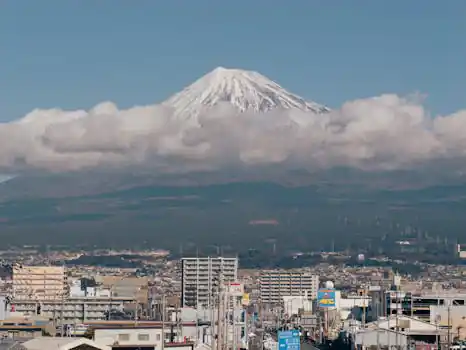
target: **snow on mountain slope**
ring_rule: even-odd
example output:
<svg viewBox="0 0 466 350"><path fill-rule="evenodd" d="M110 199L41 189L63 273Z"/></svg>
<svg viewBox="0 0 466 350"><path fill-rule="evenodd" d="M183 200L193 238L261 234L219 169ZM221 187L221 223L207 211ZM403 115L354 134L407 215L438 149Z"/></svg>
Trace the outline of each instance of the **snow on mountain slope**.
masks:
<svg viewBox="0 0 466 350"><path fill-rule="evenodd" d="M175 117L185 120L196 119L201 112L223 102L227 102L233 105L239 112L264 112L275 109L295 109L303 111L310 111L319 114L329 112L328 108L314 102L309 102L298 96L289 92L273 81L256 72L236 69L229 69L218 67L178 93L166 100L163 104L175 109Z"/></svg>

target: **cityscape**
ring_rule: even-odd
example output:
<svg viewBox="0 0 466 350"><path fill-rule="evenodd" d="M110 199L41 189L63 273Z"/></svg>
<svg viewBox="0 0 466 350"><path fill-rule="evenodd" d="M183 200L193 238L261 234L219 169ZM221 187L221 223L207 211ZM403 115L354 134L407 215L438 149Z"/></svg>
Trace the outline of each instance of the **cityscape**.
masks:
<svg viewBox="0 0 466 350"><path fill-rule="evenodd" d="M466 124L466 48L464 44L466 1L324 2L297 0L286 3L255 1L63 1L47 0L39 2L3 1L0 10L0 350L466 350Z"/></svg>
<svg viewBox="0 0 466 350"><path fill-rule="evenodd" d="M242 268L240 259L236 256L189 256L174 259L167 250L98 250L92 254L102 262L89 265L66 263L62 261L78 261L85 254L51 249L43 253L31 246L14 250L14 262L10 262L11 250L1 252L3 257L1 280L1 326L5 344L35 342L66 337L76 346L89 346L97 349L115 346L128 348L173 347L207 346L217 348L257 348L272 349L278 346L281 332L296 330L303 347L349 348L366 344L379 347L390 346L405 347L414 345L443 346L461 341L466 299L466 283L462 266L418 263L418 273L397 272L392 265L403 266L403 261L390 261L385 265L375 265L361 253L357 255L354 262L341 251L320 252L321 261L307 267L295 268ZM138 261L138 267L110 267L105 265L109 257L122 261ZM458 246L457 260L465 254Z"/></svg>

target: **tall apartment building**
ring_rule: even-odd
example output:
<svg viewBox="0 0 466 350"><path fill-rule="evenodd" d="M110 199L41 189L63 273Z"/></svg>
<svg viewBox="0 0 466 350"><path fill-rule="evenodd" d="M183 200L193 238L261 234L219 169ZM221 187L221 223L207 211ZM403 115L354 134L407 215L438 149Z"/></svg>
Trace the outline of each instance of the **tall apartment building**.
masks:
<svg viewBox="0 0 466 350"><path fill-rule="evenodd" d="M65 269L63 266L23 266L19 265L13 267L12 283L13 289L13 295L16 300L23 300L32 299L40 301L43 300L59 300L68 295L68 289L67 277Z"/></svg>
<svg viewBox="0 0 466 350"><path fill-rule="evenodd" d="M306 293L309 299L316 299L319 286L319 276L304 271L296 270L263 270L260 274L260 296L261 302L266 303L277 304L283 302L283 296L304 296Z"/></svg>
<svg viewBox="0 0 466 350"><path fill-rule="evenodd" d="M238 263L238 258L211 257L204 258L182 258L181 263L182 272L181 299L181 303L183 307L198 307L196 306L210 307L212 300L212 296L217 289L220 281L223 280L224 283L236 281L237 277Z"/></svg>

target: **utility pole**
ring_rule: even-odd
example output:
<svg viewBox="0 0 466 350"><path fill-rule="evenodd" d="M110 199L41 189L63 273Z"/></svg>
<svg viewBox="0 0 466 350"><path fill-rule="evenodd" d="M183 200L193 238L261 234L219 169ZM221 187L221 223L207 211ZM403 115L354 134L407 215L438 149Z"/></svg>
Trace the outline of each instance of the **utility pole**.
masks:
<svg viewBox="0 0 466 350"><path fill-rule="evenodd" d="M161 349L164 350L165 346L165 331L164 333L165 325L165 311L166 307L165 302L165 294L163 294L162 297L162 334L161 338L162 342L161 345Z"/></svg>
<svg viewBox="0 0 466 350"><path fill-rule="evenodd" d="M112 307L113 299L113 285L110 285L110 296L109 300L108 315L108 319L110 322L111 318Z"/></svg>
<svg viewBox="0 0 466 350"><path fill-rule="evenodd" d="M448 321L448 334L447 338L448 342L448 346L447 349L450 349L451 345L451 303L450 305L451 301L450 299L447 311Z"/></svg>
<svg viewBox="0 0 466 350"><path fill-rule="evenodd" d="M232 323L233 327L232 336L232 346L233 350L236 350L237 348L237 340L236 338L237 334L236 330L237 316L236 310L237 308L237 304L238 298L235 296L233 296L233 300Z"/></svg>
<svg viewBox="0 0 466 350"><path fill-rule="evenodd" d="M62 338L64 336L63 332L64 334L64 291L62 291L61 296L61 313L60 317L61 331L61 336Z"/></svg>
<svg viewBox="0 0 466 350"><path fill-rule="evenodd" d="M223 269L222 265L219 274L219 287L218 310L218 314L217 337L217 350L224 350L225 341L224 336L225 314L225 295Z"/></svg>
<svg viewBox="0 0 466 350"><path fill-rule="evenodd" d="M196 332L195 345L198 346L199 344L199 318L198 309L199 311L197 304L196 307Z"/></svg>
<svg viewBox="0 0 466 350"><path fill-rule="evenodd" d="M210 330L211 340L210 338L211 346L211 350L216 349L215 328L215 303L216 291L218 280L213 275L212 266L211 262L208 265L208 289L209 287L208 303L207 308L210 313L210 317L211 325ZM210 258L208 258L209 262L210 262Z"/></svg>
<svg viewBox="0 0 466 350"><path fill-rule="evenodd" d="M195 301L196 307L196 340L195 342L196 348L199 344L199 317L198 313L199 309L199 262L198 257L197 255L196 266L196 303ZM208 290L208 305L210 302L210 296L211 292L212 291ZM209 273L208 279L210 280L210 275ZM208 285L210 285L210 281L209 280Z"/></svg>
<svg viewBox="0 0 466 350"><path fill-rule="evenodd" d="M223 322L224 334L222 338L223 340L223 349L228 349L229 341L229 327L230 311L229 302L230 304L230 299L229 295L228 290L224 289L223 298L223 310L222 314Z"/></svg>
<svg viewBox="0 0 466 350"><path fill-rule="evenodd" d="M398 323L400 309L402 306L401 304L400 306L401 290L401 278L397 272L394 278L394 282L396 291L396 348L400 347L399 346L399 321Z"/></svg>
<svg viewBox="0 0 466 350"><path fill-rule="evenodd" d="M177 340L178 342L183 341L184 337L183 333L182 320L181 315L181 311L179 303L177 301L176 306L176 314L177 332ZM197 326L197 317L196 319L196 328ZM196 318L197 316L197 309L196 311Z"/></svg>
<svg viewBox="0 0 466 350"><path fill-rule="evenodd" d="M210 329L211 337L211 348L212 350L216 349L216 342L215 335L216 337L215 326L216 322L215 311L215 304L216 306L215 299L215 295L213 290L212 292L210 307L212 309L208 310L211 312L211 331Z"/></svg>
<svg viewBox="0 0 466 350"><path fill-rule="evenodd" d="M220 277L220 282L218 299L217 310L217 350L223 350L223 321L224 321L222 317L223 315L223 301L224 297L223 293L223 289L221 285L223 282L221 278Z"/></svg>
<svg viewBox="0 0 466 350"><path fill-rule="evenodd" d="M244 307L244 316L245 334L245 341L246 347L249 347L249 323L250 321L248 317L247 307L247 305L245 309Z"/></svg>
<svg viewBox="0 0 466 350"><path fill-rule="evenodd" d="M362 322L362 327L365 328L366 320L366 301L367 291L366 293L367 288L365 284L363 287L363 305Z"/></svg>
<svg viewBox="0 0 466 350"><path fill-rule="evenodd" d="M380 306L379 302L377 302L376 307L376 315L377 319L376 323L377 331L377 349L380 349L380 323L379 310L379 306Z"/></svg>
<svg viewBox="0 0 466 350"><path fill-rule="evenodd" d="M397 284L396 289L396 295L397 293L396 300L396 338L396 347L398 350L399 342L399 326L398 322L399 306L399 301L400 295L399 291L399 287Z"/></svg>

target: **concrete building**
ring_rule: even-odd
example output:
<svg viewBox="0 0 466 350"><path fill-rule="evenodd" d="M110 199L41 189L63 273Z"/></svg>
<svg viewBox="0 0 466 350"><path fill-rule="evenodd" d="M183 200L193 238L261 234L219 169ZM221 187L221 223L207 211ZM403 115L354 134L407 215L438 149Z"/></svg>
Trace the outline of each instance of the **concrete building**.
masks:
<svg viewBox="0 0 466 350"><path fill-rule="evenodd" d="M382 329L364 329L357 331L354 335L354 341L355 345L359 348L365 349L376 348L376 349L383 348L390 348L394 347L398 349L407 349L409 344L408 336L405 334L397 332L392 330Z"/></svg>
<svg viewBox="0 0 466 350"><path fill-rule="evenodd" d="M84 287L81 286L81 282L79 279L71 282L69 288L69 297L71 298L94 297L107 298L111 297L110 293L110 289L103 289L99 286L91 287L86 286Z"/></svg>
<svg viewBox="0 0 466 350"><path fill-rule="evenodd" d="M181 307L196 307L201 306L210 308L212 295L218 287L220 279L224 282L232 282L237 280L238 262L238 258L210 257L204 258L182 258L181 263L182 270Z"/></svg>
<svg viewBox="0 0 466 350"><path fill-rule="evenodd" d="M385 303L386 311L386 315L402 314L408 316L414 317L429 322L431 321L431 311L432 307L441 307L462 305L466 305L466 295L453 292L442 291L437 293L430 292L422 293L416 293L400 291L385 291L386 300Z"/></svg>
<svg viewBox="0 0 466 350"><path fill-rule="evenodd" d="M27 266L17 265L13 267L12 281L13 291L13 297L16 299L31 299L39 301L46 300L56 300L64 298L68 295L68 290L67 277L65 269L63 266Z"/></svg>
<svg viewBox="0 0 466 350"><path fill-rule="evenodd" d="M101 327L93 327L94 337L94 341L99 344L112 346L113 345L117 345L123 347L147 347L151 346L154 348L161 348L163 339L162 334L162 329L158 327L137 326L125 327L116 327L106 326L105 328Z"/></svg>
<svg viewBox="0 0 466 350"><path fill-rule="evenodd" d="M341 291L337 290L335 292L335 307L338 311L340 319L344 320L355 317L359 319L364 311L368 316L371 303L371 299L369 296L353 295L349 295L345 297L342 297Z"/></svg>
<svg viewBox="0 0 466 350"><path fill-rule="evenodd" d="M409 345L413 348L424 346L430 346L439 343L447 344L446 331L428 322L425 322L415 318L401 315L392 316L373 322L367 323L365 329L359 331L356 336L356 344L364 346L376 346L399 345L402 349Z"/></svg>
<svg viewBox="0 0 466 350"><path fill-rule="evenodd" d="M450 329L450 335L451 339L455 340L464 341L466 340L466 305L452 305L450 306L444 305L442 306L431 306L430 323L434 324L443 329Z"/></svg>
<svg viewBox="0 0 466 350"><path fill-rule="evenodd" d="M111 298L89 297L73 298L68 298L64 300L51 300L37 301L29 299L21 300L15 300L12 305L15 311L26 316L35 316L39 315L58 322L62 320L66 323L79 323L84 322L106 320L108 316L108 311L123 311L125 304L134 303L134 298L125 298L117 297Z"/></svg>
<svg viewBox="0 0 466 350"><path fill-rule="evenodd" d="M162 348L162 341L166 347L173 348L176 344L184 348L183 345L198 343L200 344L205 343L210 344L210 339L205 336L206 329L198 326L194 323L182 323L178 325L170 322L165 323L149 321L142 321L137 323L122 321L115 321L111 322L105 322L98 324L89 323L89 328L87 333L97 344L108 345L114 347L150 349L158 349Z"/></svg>
<svg viewBox="0 0 466 350"><path fill-rule="evenodd" d="M4 320L9 317L11 307L10 306L10 301L7 297L3 296L0 296L0 321Z"/></svg>
<svg viewBox="0 0 466 350"><path fill-rule="evenodd" d="M306 295L310 299L316 299L319 286L319 276L300 270L263 270L260 274L260 298L263 303L277 304L282 302L284 296L302 296Z"/></svg>
<svg viewBox="0 0 466 350"><path fill-rule="evenodd" d="M194 350L194 343L184 340L180 342L173 342L166 338L163 346L162 343L162 329L158 328L143 326L132 326L134 327L112 328L101 328L94 329L94 342L101 345L107 344L113 349L138 349L153 350L166 348L172 350Z"/></svg>
<svg viewBox="0 0 466 350"><path fill-rule="evenodd" d="M312 302L305 296L284 296L283 298L284 310L285 315L297 315L301 312L312 312Z"/></svg>

